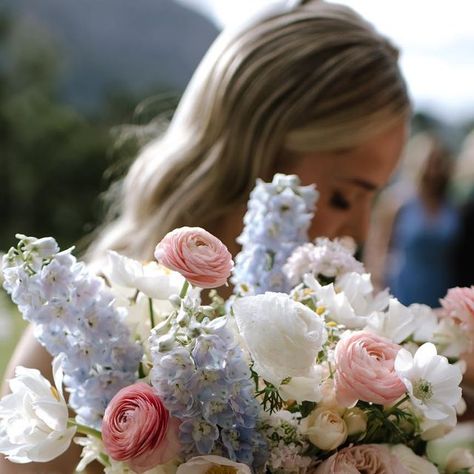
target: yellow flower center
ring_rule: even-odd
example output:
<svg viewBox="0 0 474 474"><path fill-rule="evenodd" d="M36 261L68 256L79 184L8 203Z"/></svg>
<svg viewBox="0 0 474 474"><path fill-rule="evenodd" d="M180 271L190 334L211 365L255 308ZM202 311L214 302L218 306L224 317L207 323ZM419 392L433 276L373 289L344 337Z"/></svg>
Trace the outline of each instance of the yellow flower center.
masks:
<svg viewBox="0 0 474 474"><path fill-rule="evenodd" d="M54 397L57 401L60 401L60 397L58 392L56 388L52 386L51 385L50 390L51 392Z"/></svg>
<svg viewBox="0 0 474 474"><path fill-rule="evenodd" d="M205 473L206 474L237 474L238 472L236 468L235 467L218 465L220 466L213 466L208 469Z"/></svg>

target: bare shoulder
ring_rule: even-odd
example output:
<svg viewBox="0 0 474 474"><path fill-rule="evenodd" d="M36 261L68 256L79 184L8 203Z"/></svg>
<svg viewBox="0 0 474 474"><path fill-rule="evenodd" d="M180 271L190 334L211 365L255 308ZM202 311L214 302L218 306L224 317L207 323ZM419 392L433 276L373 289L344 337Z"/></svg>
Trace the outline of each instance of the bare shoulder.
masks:
<svg viewBox="0 0 474 474"><path fill-rule="evenodd" d="M3 395L9 392L8 384L5 381L14 377L15 368L19 365L30 368L36 368L47 378L52 382L52 371L51 364L52 360L51 356L38 342L33 335L33 326L28 326L16 347L7 367L2 385L1 395Z"/></svg>

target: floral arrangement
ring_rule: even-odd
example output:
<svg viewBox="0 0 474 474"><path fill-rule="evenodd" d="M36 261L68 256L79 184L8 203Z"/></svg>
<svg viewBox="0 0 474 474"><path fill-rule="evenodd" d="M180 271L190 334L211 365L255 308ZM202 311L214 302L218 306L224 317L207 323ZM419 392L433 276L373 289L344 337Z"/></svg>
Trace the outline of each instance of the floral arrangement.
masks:
<svg viewBox="0 0 474 474"><path fill-rule="evenodd" d="M227 248L204 229L184 227L171 232L156 246L155 261L144 264L111 251L103 276L93 276L68 250L61 252L53 238L38 239L19 235L19 243L3 257L4 286L25 318L33 324L37 338L53 357L54 386L35 369L19 367L10 383L11 393L0 400L0 451L15 463L48 462L63 453L73 441L83 447L78 472L94 460L103 464L105 473L192 474L248 474L252 473L309 474L363 473L368 474L474 473L474 459L466 452L457 451L438 467L426 457L427 442L450 432L463 408L460 385L464 366L461 356L474 342L474 288L450 289L437 311L422 305L403 306L387 292L376 293L362 264L353 257L354 246L348 239L307 241L307 232L317 194L314 189L300 186L297 178L278 175L271 184L260 182L252 195L242 240L243 251L234 264ZM215 290L226 283L232 272L237 294L225 302ZM266 221L254 217L260 211Z"/></svg>

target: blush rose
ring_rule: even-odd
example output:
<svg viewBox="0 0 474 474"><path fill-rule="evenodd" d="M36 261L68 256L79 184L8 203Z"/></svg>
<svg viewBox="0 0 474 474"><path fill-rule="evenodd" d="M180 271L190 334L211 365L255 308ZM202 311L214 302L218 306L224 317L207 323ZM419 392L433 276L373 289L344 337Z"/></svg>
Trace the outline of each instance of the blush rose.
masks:
<svg viewBox="0 0 474 474"><path fill-rule="evenodd" d="M183 275L192 285L202 288L216 288L225 284L233 268L233 262L232 257L226 246L217 238L202 228L194 227L182 227L169 232L156 247L154 256L162 265Z"/></svg>
<svg viewBox="0 0 474 474"><path fill-rule="evenodd" d="M175 419L170 417L169 413L158 396L150 386L142 382L138 382L119 391L110 402L105 412L102 427L102 437L106 452L115 460L125 462L136 472L140 474L158 465L167 463L178 455L180 450L178 435L179 422Z"/></svg>
<svg viewBox="0 0 474 474"><path fill-rule="evenodd" d="M440 300L443 309L442 314L453 319L463 325L468 331L474 331L474 286L470 287L464 287L462 288L458 287L450 289L445 297Z"/></svg>
<svg viewBox="0 0 474 474"><path fill-rule="evenodd" d="M354 446L343 449L330 457L316 469L315 474L379 474L410 474L407 470L390 451L387 447L379 445L368 444Z"/></svg>
<svg viewBox="0 0 474 474"><path fill-rule="evenodd" d="M394 369L394 361L401 347L385 338L365 331L353 332L349 337L343 338L336 344L335 355L336 370L335 375L335 388L338 403L348 407L353 405L359 400L385 405L392 403L406 392L406 388Z"/></svg>

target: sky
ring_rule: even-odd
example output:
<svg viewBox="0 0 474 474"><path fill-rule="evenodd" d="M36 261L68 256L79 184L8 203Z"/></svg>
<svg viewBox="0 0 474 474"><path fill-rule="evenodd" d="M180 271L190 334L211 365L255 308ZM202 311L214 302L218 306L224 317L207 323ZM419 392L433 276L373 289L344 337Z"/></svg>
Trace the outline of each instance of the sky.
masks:
<svg viewBox="0 0 474 474"><path fill-rule="evenodd" d="M417 108L433 112L451 123L474 117L474 0L464 0L436 1L430 0L338 0L338 2L351 6L373 23L376 28L392 39L401 50L401 66L408 83L411 95ZM228 25L245 21L257 12L270 6L282 7L296 2L271 0L176 0L196 9L208 17L220 28Z"/></svg>

